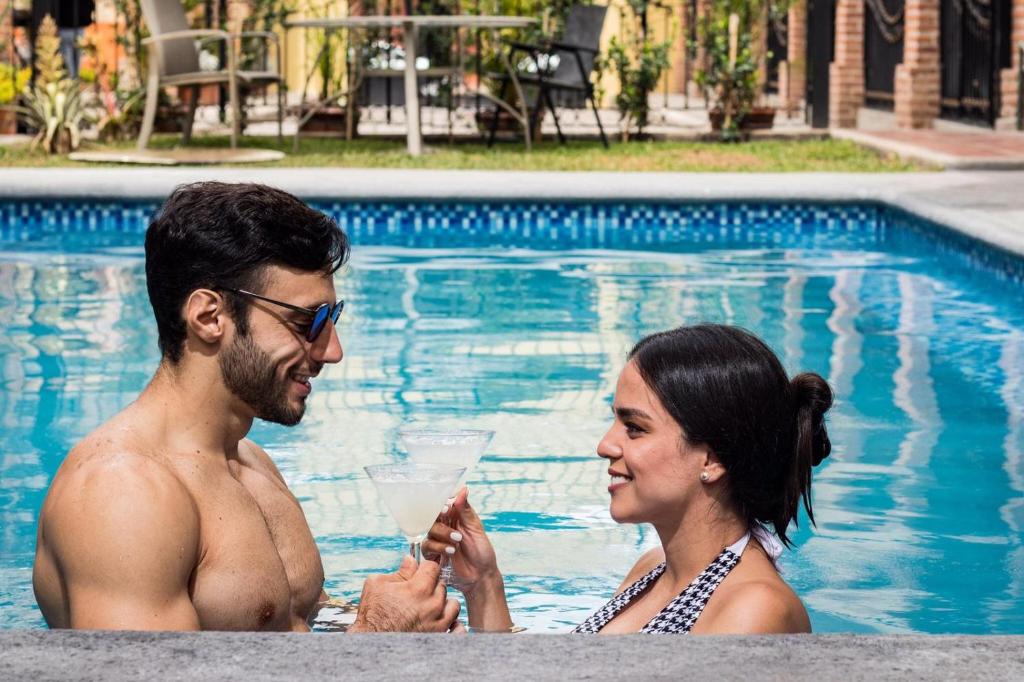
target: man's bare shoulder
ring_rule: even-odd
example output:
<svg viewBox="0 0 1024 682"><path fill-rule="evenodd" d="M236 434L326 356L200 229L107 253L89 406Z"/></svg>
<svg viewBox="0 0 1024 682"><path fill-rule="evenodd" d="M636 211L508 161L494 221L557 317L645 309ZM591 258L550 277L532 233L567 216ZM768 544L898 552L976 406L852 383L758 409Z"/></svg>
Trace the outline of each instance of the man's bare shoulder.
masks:
<svg viewBox="0 0 1024 682"><path fill-rule="evenodd" d="M108 528L129 541L133 530L155 536L164 530L177 535L198 535L198 511L191 493L172 469L158 458L133 448L128 444L101 429L82 440L68 455L55 477L43 507L40 520L42 539L50 548L58 550L64 545L77 545L84 534Z"/></svg>

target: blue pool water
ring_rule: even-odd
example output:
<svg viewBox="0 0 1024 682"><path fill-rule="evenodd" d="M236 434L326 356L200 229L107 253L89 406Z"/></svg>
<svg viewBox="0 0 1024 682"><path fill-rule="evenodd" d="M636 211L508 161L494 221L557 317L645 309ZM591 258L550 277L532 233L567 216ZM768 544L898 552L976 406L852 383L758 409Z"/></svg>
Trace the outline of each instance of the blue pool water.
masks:
<svg viewBox="0 0 1024 682"><path fill-rule="evenodd" d="M499 432L470 481L474 503L486 516L508 584L515 621L536 631L565 631L606 600L636 557L656 540L648 528L617 525L608 517L605 468L593 450L605 427L616 375L630 346L644 334L687 322L712 321L743 325L767 339L790 370L809 369L825 375L838 394L830 425L834 450L815 479L816 530L803 522L783 563L785 575L806 602L816 631L1024 633L1024 312L1021 262L878 206L754 205L328 204L319 206L336 216L356 242L352 262L337 276L338 291L348 302L340 331L346 358L318 381L306 419L294 429L259 424L252 435L271 452L302 503L323 555L329 593L355 598L366 575L395 567L404 544L361 468L394 456L395 427L411 419L446 419ZM36 515L54 472L73 443L134 398L157 366L156 336L145 292L141 234L153 205L14 202L0 207L0 627L41 627L30 583Z"/></svg>

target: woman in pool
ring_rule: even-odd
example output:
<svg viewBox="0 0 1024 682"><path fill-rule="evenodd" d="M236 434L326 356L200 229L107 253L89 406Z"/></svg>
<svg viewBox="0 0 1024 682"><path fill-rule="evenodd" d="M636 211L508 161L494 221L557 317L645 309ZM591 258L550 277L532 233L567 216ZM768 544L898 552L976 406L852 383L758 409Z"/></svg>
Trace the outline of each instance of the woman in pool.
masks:
<svg viewBox="0 0 1024 682"><path fill-rule="evenodd" d="M619 378L613 403L614 423L597 446L597 455L608 463L611 517L620 523L650 523L662 544L639 558L610 601L574 630L580 633L655 633L734 634L810 632L810 623L804 606L774 565L784 545L789 546L788 528L796 518L801 499L813 524L810 495L811 472L831 451L823 417L832 404L832 391L819 375L805 372L790 380L774 353L761 340L739 328L700 324L651 335L636 344ZM512 626L494 551L463 488L449 512L450 526L437 522L424 545L425 552L450 555L463 584L471 629L507 632Z"/></svg>

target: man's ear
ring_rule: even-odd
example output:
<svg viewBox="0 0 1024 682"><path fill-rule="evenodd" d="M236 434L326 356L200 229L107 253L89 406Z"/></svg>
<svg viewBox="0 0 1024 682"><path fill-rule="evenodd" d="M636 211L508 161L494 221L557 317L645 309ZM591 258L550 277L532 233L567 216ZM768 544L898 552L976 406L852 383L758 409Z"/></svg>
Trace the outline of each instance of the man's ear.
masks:
<svg viewBox="0 0 1024 682"><path fill-rule="evenodd" d="M184 319L188 330L201 341L208 344L218 344L224 335L228 325L233 323L227 312L225 302L222 295L210 289L197 289L191 293L186 301L184 309Z"/></svg>

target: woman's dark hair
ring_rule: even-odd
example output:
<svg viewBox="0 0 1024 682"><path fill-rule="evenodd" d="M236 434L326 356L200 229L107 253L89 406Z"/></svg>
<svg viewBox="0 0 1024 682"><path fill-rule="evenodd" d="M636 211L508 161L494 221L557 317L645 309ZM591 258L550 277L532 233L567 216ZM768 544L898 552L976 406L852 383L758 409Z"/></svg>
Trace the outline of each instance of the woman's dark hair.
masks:
<svg viewBox="0 0 1024 682"><path fill-rule="evenodd" d="M791 545L787 532L790 522L796 521L801 497L812 525L814 521L811 499L811 470L830 454L831 447L823 418L833 401L832 391L823 378L813 373L802 373L790 380L774 352L755 335L736 327L706 324L678 328L646 337L633 348L629 356L646 382L681 428L688 443L706 445L724 465L732 499L746 522L771 524L784 544Z"/></svg>
<svg viewBox="0 0 1024 682"><path fill-rule="evenodd" d="M258 184L203 182L180 186L171 194L147 230L145 242L147 288L157 323L161 354L172 363L177 363L182 355L187 329L180 310L190 293L200 288L219 289L226 287L261 292L265 267L274 264L331 275L342 266L349 253L348 240L334 220L284 191ZM228 296L228 306L241 334L247 333L247 311L240 297Z"/></svg>

